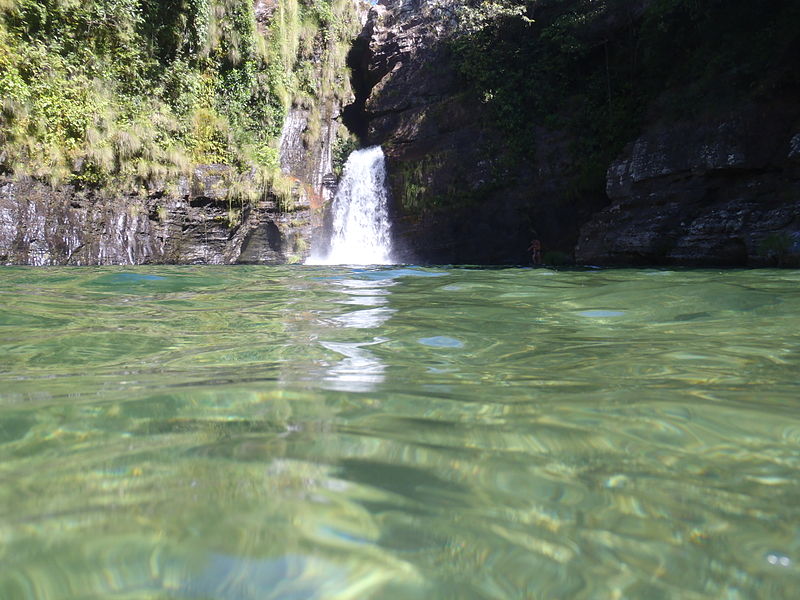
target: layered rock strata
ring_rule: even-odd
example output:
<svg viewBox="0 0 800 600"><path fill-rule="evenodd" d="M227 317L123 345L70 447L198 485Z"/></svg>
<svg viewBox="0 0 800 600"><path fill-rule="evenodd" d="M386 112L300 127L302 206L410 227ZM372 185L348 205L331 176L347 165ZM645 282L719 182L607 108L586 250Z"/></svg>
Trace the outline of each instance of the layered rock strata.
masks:
<svg viewBox="0 0 800 600"><path fill-rule="evenodd" d="M227 200L229 170L222 166L197 167L192 177L181 180L174 192L107 197L66 186L56 189L34 180L0 179L0 263L39 266L173 263L186 264L281 263L301 260L305 253L311 226L311 207L307 197L299 190L292 212L280 211L272 198L240 206Z"/></svg>
<svg viewBox="0 0 800 600"><path fill-rule="evenodd" d="M658 264L735 266L752 265L795 265L800 257L800 115L797 107L789 105L749 106L725 117L699 122L673 123L652 127L631 144L609 168L606 190L612 204L592 217L583 227L576 250L576 259L582 263L605 264Z"/></svg>

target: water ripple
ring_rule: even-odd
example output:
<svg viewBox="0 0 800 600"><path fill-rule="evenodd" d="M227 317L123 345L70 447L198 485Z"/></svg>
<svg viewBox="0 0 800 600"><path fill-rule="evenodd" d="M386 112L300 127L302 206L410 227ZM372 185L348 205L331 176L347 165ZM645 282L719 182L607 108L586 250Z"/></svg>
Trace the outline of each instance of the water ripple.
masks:
<svg viewBox="0 0 800 600"><path fill-rule="evenodd" d="M146 267L142 268L6 269L0 283L2 348L0 414L0 598L51 600L66 598L445 598L741 598L794 600L798 582L800 432L797 274L786 271L572 271L393 268Z"/></svg>

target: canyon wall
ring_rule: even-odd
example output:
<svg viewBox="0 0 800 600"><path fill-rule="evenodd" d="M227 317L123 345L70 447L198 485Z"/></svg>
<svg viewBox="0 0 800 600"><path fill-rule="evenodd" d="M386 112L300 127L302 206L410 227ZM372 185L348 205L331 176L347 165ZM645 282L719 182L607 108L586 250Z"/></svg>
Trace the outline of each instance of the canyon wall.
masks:
<svg viewBox="0 0 800 600"><path fill-rule="evenodd" d="M800 100L794 87L783 87L754 97L717 91L723 100L715 102L713 96L688 114L675 115L660 109L674 89L652 94L640 117L631 113L630 122L639 124L627 135L628 145L599 166L607 175L588 184L582 180L579 135L557 123L570 120L569 111L581 111L580 79L572 97L564 99L563 111L545 119L533 113L523 158L488 114L487 104L466 85L454 48L459 1L386 0L374 7L350 57L357 102L350 106L349 124L367 145L382 144L387 154L397 243L404 261L431 263L530 264L529 243L540 239L546 262L609 265L664 265L727 266L799 264L800 250L800 174L798 170L798 141L800 137ZM624 13L612 12L580 31L587 47L596 47L594 60L602 73L603 45L638 21L651 3L644 2ZM542 22L557 19L546 12L548 3L543 3ZM727 85L723 75L708 85Z"/></svg>
<svg viewBox="0 0 800 600"><path fill-rule="evenodd" d="M746 106L730 114L696 122L681 122L651 127L627 147L623 153L609 168L606 189L611 204L583 225L576 249L576 259L582 263L610 265L663 264L736 266L799 265L800 251L800 114L796 105L763 104Z"/></svg>
<svg viewBox="0 0 800 600"><path fill-rule="evenodd" d="M282 176L270 184L258 183L257 173L218 164L195 164L181 176L161 177L126 192L83 184L48 184L44 176L0 175L0 264L280 263L302 261L324 226L349 130L364 145L383 145L387 160L396 259L408 263L531 264L530 243L540 241L544 263L555 264L734 266L800 266L800 85L788 59L800 50L798 10L787 0L769 0L762 10L743 2L705 7L684 0L593 3L580 0L506 1L524 11L483 24L483 33L463 30L464 10L484 5L455 0L382 0L377 3L283 3L277 0L256 0L252 18L260 35L280 35L295 63L283 65L293 80L282 129L271 150ZM322 27L308 40L291 6ZM765 39L775 42L750 49L751 42ZM269 34L276 18L285 26ZM750 27L749 15L765 20ZM318 11L324 5L341 12Z"/></svg>

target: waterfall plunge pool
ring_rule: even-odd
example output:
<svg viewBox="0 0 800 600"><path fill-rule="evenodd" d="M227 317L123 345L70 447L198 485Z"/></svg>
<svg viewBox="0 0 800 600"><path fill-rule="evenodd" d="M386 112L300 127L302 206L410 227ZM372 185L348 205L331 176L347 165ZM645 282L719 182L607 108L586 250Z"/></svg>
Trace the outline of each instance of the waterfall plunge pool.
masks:
<svg viewBox="0 0 800 600"><path fill-rule="evenodd" d="M17 600L106 599L279 599L557 598L794 599L798 588L800 552L800 398L799 273L791 271L729 271L606 270L582 271L242 266L202 267L2 269L0 427L0 598Z"/></svg>

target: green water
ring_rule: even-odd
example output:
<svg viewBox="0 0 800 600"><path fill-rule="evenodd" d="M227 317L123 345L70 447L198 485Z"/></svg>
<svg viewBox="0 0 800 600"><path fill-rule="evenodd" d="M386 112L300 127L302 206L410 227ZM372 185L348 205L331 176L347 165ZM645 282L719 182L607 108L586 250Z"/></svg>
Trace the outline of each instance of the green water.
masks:
<svg viewBox="0 0 800 600"><path fill-rule="evenodd" d="M800 271L567 271L529 270L160 267L135 269L1 269L0 282L0 599L473 599L795 599L800 588Z"/></svg>

